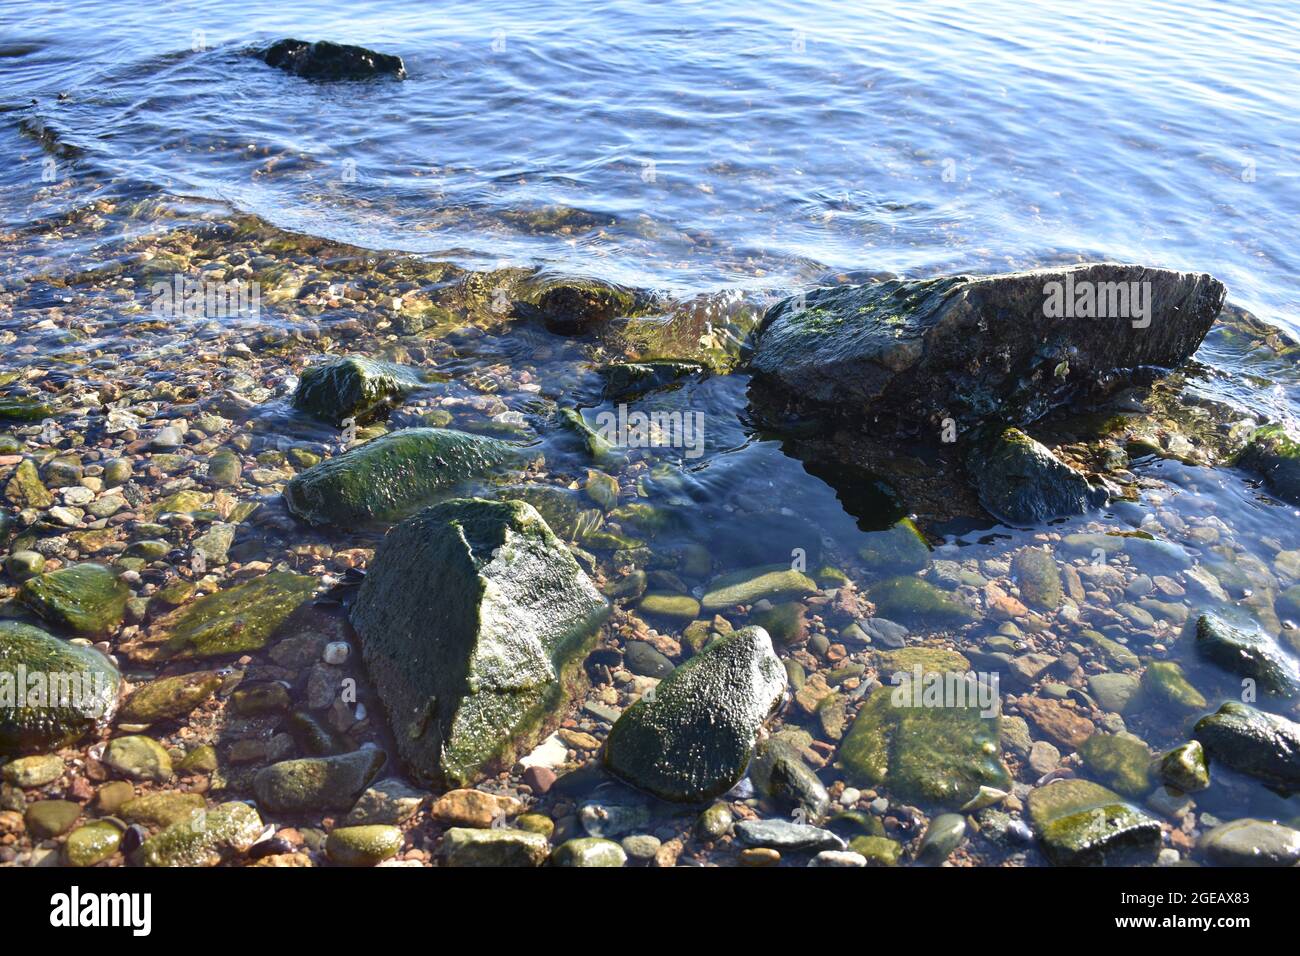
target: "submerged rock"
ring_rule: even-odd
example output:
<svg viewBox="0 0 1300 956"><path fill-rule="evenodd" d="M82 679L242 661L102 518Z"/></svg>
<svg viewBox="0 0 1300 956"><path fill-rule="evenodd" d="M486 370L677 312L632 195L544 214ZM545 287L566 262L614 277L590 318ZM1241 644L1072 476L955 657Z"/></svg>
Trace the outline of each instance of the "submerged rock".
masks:
<svg viewBox="0 0 1300 956"><path fill-rule="evenodd" d="M602 367L600 372L605 381L604 398L611 400L625 400L691 378L700 377L708 373L707 367L698 362L670 359L649 359L637 362L617 363Z"/></svg>
<svg viewBox="0 0 1300 956"><path fill-rule="evenodd" d="M304 369L293 395L293 407L340 428L345 419L352 417L358 424L365 421L384 408L397 402L421 386L422 380L416 371L393 363L352 356L334 360Z"/></svg>
<svg viewBox="0 0 1300 956"><path fill-rule="evenodd" d="M403 833L397 826L375 824L343 827L332 830L326 842L326 852L331 862L344 866L373 866L396 855L403 841Z"/></svg>
<svg viewBox="0 0 1300 956"><path fill-rule="evenodd" d="M971 475L981 504L994 516L1015 525L1032 525L1052 518L1081 514L1105 504L1107 495L1104 489L1093 487L1084 475L1055 457L1050 450L1018 429L1008 427L990 441L973 444L966 461L967 470Z"/></svg>
<svg viewBox="0 0 1300 956"><path fill-rule="evenodd" d="M886 579L870 587L867 594L875 604L878 615L911 626L946 626L957 627L975 620L977 616L974 610L961 601L950 596L928 582L916 577L904 576Z"/></svg>
<svg viewBox="0 0 1300 956"><path fill-rule="evenodd" d="M1054 781L1031 792L1028 801L1029 814L1046 855L1053 864L1066 866L1095 865L1136 865L1153 862L1161 846L1161 827L1157 820L1100 785L1079 779Z"/></svg>
<svg viewBox="0 0 1300 956"><path fill-rule="evenodd" d="M1219 312L1227 292L1212 276L1112 263L1095 264L979 277L959 276L824 288L786 299L770 309L759 326L751 366L758 380L846 414L887 413L907 422L933 426L950 417L962 428L987 420L1029 421L1083 393L1117 380L1116 371L1146 366L1175 367L1195 352Z"/></svg>
<svg viewBox="0 0 1300 956"><path fill-rule="evenodd" d="M1204 748L1199 741L1193 740L1179 746L1168 752L1160 759L1159 770L1161 780L1168 786L1185 793L1192 793L1204 790L1210 786L1210 776Z"/></svg>
<svg viewBox="0 0 1300 956"><path fill-rule="evenodd" d="M1097 733L1092 735L1080 746L1079 751L1090 773L1120 793L1133 798L1142 798L1152 789L1153 783L1151 775L1152 757L1145 743L1130 734L1107 734Z"/></svg>
<svg viewBox="0 0 1300 956"><path fill-rule="evenodd" d="M1290 867L1300 863L1300 831L1271 821L1243 818L1216 827L1203 835L1198 846L1213 864L1223 866L1265 866Z"/></svg>
<svg viewBox="0 0 1300 956"><path fill-rule="evenodd" d="M1201 719L1194 728L1194 736L1203 746L1212 759L1230 768L1254 777L1277 789L1288 792L1300 790L1300 724L1281 716L1261 711L1240 702L1230 701L1223 704L1217 712Z"/></svg>
<svg viewBox="0 0 1300 956"><path fill-rule="evenodd" d="M111 720L117 708L120 683L119 671L108 658L95 649L69 643L30 625L12 621L0 621L0 757L44 751L77 741L100 723ZM18 682L21 676L37 675L78 675L77 693L62 698L63 706L49 706L32 698L30 678L26 682L27 696L25 706L18 706Z"/></svg>
<svg viewBox="0 0 1300 956"><path fill-rule="evenodd" d="M783 740L771 740L762 748L751 764L750 775L756 790L785 812L802 808L810 818L816 819L825 815L829 809L830 797L822 782L803 760L793 745Z"/></svg>
<svg viewBox="0 0 1300 956"><path fill-rule="evenodd" d="M273 572L199 599L161 620L157 626L169 636L159 655L171 659L207 658L239 654L262 649L288 617L311 597L318 585L315 578L288 572Z"/></svg>
<svg viewBox="0 0 1300 956"><path fill-rule="evenodd" d="M308 79L333 80L353 80L384 76L400 79L407 75L401 56L379 53L359 46L339 44L328 41L307 42L289 38L277 42L258 54L259 58L269 65Z"/></svg>
<svg viewBox="0 0 1300 956"><path fill-rule="evenodd" d="M351 619L361 639L363 659L391 723L402 758L415 779L463 786L512 763L554 729L585 678L581 665L610 607L534 508L524 502L457 499L431 508L395 526L379 547L355 602Z"/></svg>
<svg viewBox="0 0 1300 956"><path fill-rule="evenodd" d="M1256 681L1261 689L1270 694L1293 697L1300 693L1300 668L1295 659L1282 648L1278 641L1253 622L1245 626L1238 626L1211 612L1207 612L1195 619L1196 647L1201 656L1230 672Z"/></svg>
<svg viewBox="0 0 1300 956"><path fill-rule="evenodd" d="M64 846L64 854L67 865L75 867L85 867L92 866L107 859L116 853L121 841L123 831L117 825L104 821L93 821L74 830L68 837Z"/></svg>
<svg viewBox="0 0 1300 956"><path fill-rule="evenodd" d="M865 569L886 574L898 574L926 569L930 562L930 546L910 518L903 518L892 527L884 531L870 533L866 537L866 542L858 551Z"/></svg>
<svg viewBox="0 0 1300 956"><path fill-rule="evenodd" d="M764 598L773 601L801 598L818 592L816 583L806 575L785 565L776 564L746 569L713 578L699 604L703 611L711 613L727 609L740 604L751 604Z"/></svg>
<svg viewBox="0 0 1300 956"><path fill-rule="evenodd" d="M399 521L458 482L483 475L517 451L508 443L485 437L439 428L413 428L389 433L303 471L286 484L283 497L291 513L310 524L348 527L378 521Z"/></svg>
<svg viewBox="0 0 1300 956"><path fill-rule="evenodd" d="M765 847L784 852L815 852L827 850L844 850L846 841L832 831L809 825L778 819L746 820L735 824L736 837L747 847Z"/></svg>
<svg viewBox="0 0 1300 956"><path fill-rule="evenodd" d="M784 697L787 676L765 630L749 626L711 644L664 679L654 690L623 711L606 738L605 767L624 781L668 801L688 803L701 802L729 791L745 774L760 728Z"/></svg>
<svg viewBox="0 0 1300 956"><path fill-rule="evenodd" d="M47 622L82 634L100 636L108 635L122 622L130 592L109 567L95 563L81 563L29 578L20 591L20 598Z"/></svg>
<svg viewBox="0 0 1300 956"><path fill-rule="evenodd" d="M1275 424L1259 428L1251 436L1246 445L1235 457L1234 464L1260 476L1269 490L1275 495L1288 503L1300 505L1300 439L1288 432L1284 426Z"/></svg>
<svg viewBox="0 0 1300 956"><path fill-rule="evenodd" d="M257 811L246 803L231 801L206 811L197 811L187 819L173 824L145 841L133 855L135 865L150 867L178 867L215 866L249 850L262 833L263 823Z"/></svg>
<svg viewBox="0 0 1300 956"><path fill-rule="evenodd" d="M596 280L578 280L574 279L547 287L539 296L535 304L520 302L515 305L516 313L522 316L540 318L548 330L558 335L579 335L594 327L630 313L636 308L636 296L632 291Z"/></svg>
<svg viewBox="0 0 1300 956"><path fill-rule="evenodd" d="M324 810L350 810L378 774L386 759L383 751L376 748L360 750L332 757L313 757L282 761L259 770L253 778L253 788L259 803L272 812L283 813L299 813Z"/></svg>
<svg viewBox="0 0 1300 956"><path fill-rule="evenodd" d="M120 720L125 723L138 724L147 724L166 719L185 716L214 694L225 679L216 671L200 671L193 673L158 679L138 687L125 701L120 712Z"/></svg>

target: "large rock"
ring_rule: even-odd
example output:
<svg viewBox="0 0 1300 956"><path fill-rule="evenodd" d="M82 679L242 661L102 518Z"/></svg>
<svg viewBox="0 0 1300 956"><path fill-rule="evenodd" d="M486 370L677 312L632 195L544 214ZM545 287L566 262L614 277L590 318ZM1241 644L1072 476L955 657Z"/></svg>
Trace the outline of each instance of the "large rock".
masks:
<svg viewBox="0 0 1300 956"><path fill-rule="evenodd" d="M1047 448L1018 429L1006 428L991 439L974 444L966 458L966 465L982 505L994 516L1013 525L1031 525L1053 518L1081 514L1105 504L1108 496L1104 489L1092 486L1084 475L1060 460Z"/></svg>
<svg viewBox="0 0 1300 956"><path fill-rule="evenodd" d="M246 803L231 801L206 811L196 811L187 819L173 824L145 841L132 856L136 865L150 867L182 867L215 866L249 850L262 833L263 823L257 811Z"/></svg>
<svg viewBox="0 0 1300 956"><path fill-rule="evenodd" d="M396 364L356 356L336 359L304 369L293 395L293 407L338 427L349 417L361 423L389 405L395 404L423 384L417 371Z"/></svg>
<svg viewBox="0 0 1300 956"><path fill-rule="evenodd" d="M786 299L770 309L759 326L751 367L759 381L847 414L886 414L906 422L937 426L950 417L963 427L987 420L1028 421L1088 390L1122 378L1115 372L1142 366L1176 367L1196 350L1224 303L1225 286L1211 276L1111 263L1097 264L978 277L962 276L825 288ZM1124 308L1120 293L1133 290L1140 294Z"/></svg>
<svg viewBox="0 0 1300 956"><path fill-rule="evenodd" d="M383 750L374 747L331 757L312 757L283 761L261 769L253 777L253 788L259 803L267 809L279 813L300 813L325 810L350 810L379 773L386 759Z"/></svg>
<svg viewBox="0 0 1300 956"><path fill-rule="evenodd" d="M288 572L273 572L206 596L182 608L158 622L157 628L168 634L159 656L172 659L205 659L261 650L289 616L310 598L318 585L315 578Z"/></svg>
<svg viewBox="0 0 1300 956"><path fill-rule="evenodd" d="M1275 424L1261 427L1252 434L1246 445L1235 458L1235 464L1260 476L1269 490L1278 497L1292 504L1300 504L1300 440L1283 426Z"/></svg>
<svg viewBox="0 0 1300 956"><path fill-rule="evenodd" d="M361 639L363 659L393 728L400 754L415 779L450 785L469 785L494 770L509 766L555 728L584 679L581 664L610 608L569 552L530 504L459 498L431 508L397 525L380 545L350 616Z"/></svg>
<svg viewBox="0 0 1300 956"><path fill-rule="evenodd" d="M1237 676L1254 679L1262 690L1270 694L1293 697L1300 692L1300 668L1295 659L1282 648L1278 641L1253 622L1236 625L1210 611L1196 618L1194 626L1197 650L1202 656Z"/></svg>
<svg viewBox="0 0 1300 956"><path fill-rule="evenodd" d="M388 75L400 79L406 76L403 60L399 56L375 52L359 46L322 41L311 43L295 39L283 39L258 54L259 58L269 65L308 79L333 80L356 80Z"/></svg>
<svg viewBox="0 0 1300 956"><path fill-rule="evenodd" d="M1029 814L1046 856L1053 864L1069 866L1096 865L1135 865L1153 862L1161 846L1161 827L1157 820L1102 786L1081 779L1056 780L1031 792L1028 803Z"/></svg>
<svg viewBox="0 0 1300 956"><path fill-rule="evenodd" d="M63 641L33 626L4 620L0 624L0 756L46 751L75 741L115 715L121 680L116 666L97 650ZM57 677L55 688L50 688L50 675ZM61 706L47 706L58 701ZM40 689L39 698L32 693Z"/></svg>
<svg viewBox="0 0 1300 956"><path fill-rule="evenodd" d="M1257 778L1277 789L1289 792L1300 790L1300 724L1281 716L1261 711L1242 703L1230 701L1223 704L1217 712L1201 719L1194 728L1194 735L1212 759L1230 768Z"/></svg>
<svg viewBox="0 0 1300 956"><path fill-rule="evenodd" d="M515 453L514 447L498 440L445 429L417 428L400 430L375 439L334 458L308 468L287 483L283 496L292 514L313 525L334 525L346 527L377 521L397 521L430 502L455 483L480 476Z"/></svg>
<svg viewBox="0 0 1300 956"><path fill-rule="evenodd" d="M605 745L605 766L619 778L664 800L689 803L702 802L730 790L745 774L760 729L781 701L786 689L786 673L764 629L750 626L717 641L679 667L649 694L626 709L612 727Z"/></svg>
<svg viewBox="0 0 1300 956"><path fill-rule="evenodd" d="M130 591L107 566L95 563L80 563L32 577L24 583L20 592L21 599L47 622L85 635L106 636L122 623Z"/></svg>

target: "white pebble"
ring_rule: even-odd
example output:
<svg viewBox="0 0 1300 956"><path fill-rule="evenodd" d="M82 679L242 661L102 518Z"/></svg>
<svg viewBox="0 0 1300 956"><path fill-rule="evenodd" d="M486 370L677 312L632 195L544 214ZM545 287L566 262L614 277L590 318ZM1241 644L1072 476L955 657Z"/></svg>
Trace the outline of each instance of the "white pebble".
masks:
<svg viewBox="0 0 1300 956"><path fill-rule="evenodd" d="M350 655L350 645L346 642L339 641L326 644L323 653L323 662L333 665L340 665L346 662Z"/></svg>
<svg viewBox="0 0 1300 956"><path fill-rule="evenodd" d="M840 797L839 801L842 806L847 807L852 807L856 805L861 797L861 791L855 788L845 788Z"/></svg>

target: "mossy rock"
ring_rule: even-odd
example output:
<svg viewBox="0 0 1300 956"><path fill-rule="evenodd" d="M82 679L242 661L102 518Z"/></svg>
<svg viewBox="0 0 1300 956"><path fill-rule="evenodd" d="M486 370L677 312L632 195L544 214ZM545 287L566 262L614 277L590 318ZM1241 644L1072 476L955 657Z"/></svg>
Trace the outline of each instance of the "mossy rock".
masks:
<svg viewBox="0 0 1300 956"><path fill-rule="evenodd" d="M1300 441L1281 425L1265 425L1253 432L1246 445L1234 460L1235 464L1260 476L1269 490L1279 498L1291 504L1300 504Z"/></svg>
<svg viewBox="0 0 1300 956"><path fill-rule="evenodd" d="M1243 703L1230 701L1223 704L1217 712L1201 719L1195 726L1193 735L1213 760L1239 772L1255 777L1269 786L1284 792L1300 791L1300 724L1285 717L1261 711Z"/></svg>
<svg viewBox="0 0 1300 956"><path fill-rule="evenodd" d="M1100 785L1080 779L1054 781L1031 792L1028 800L1029 814L1046 856L1053 864L1066 866L1103 865L1134 865L1153 862L1161 846L1161 827L1157 820Z"/></svg>
<svg viewBox="0 0 1300 956"><path fill-rule="evenodd" d="M78 828L69 835L64 846L64 858L68 865L74 867L86 867L93 866L110 858L116 853L120 844L123 831L117 826L105 821L94 821Z"/></svg>
<svg viewBox="0 0 1300 956"><path fill-rule="evenodd" d="M41 800L28 805L25 816L26 827L34 839L41 840L59 836L71 829L81 814L81 806L75 802L64 800Z"/></svg>
<svg viewBox="0 0 1300 956"><path fill-rule="evenodd" d="M150 867L181 867L214 866L248 851L263 831L263 823L257 811L246 803L231 801L208 810L195 812L188 819L173 824L146 840L131 857L136 865Z"/></svg>
<svg viewBox="0 0 1300 956"><path fill-rule="evenodd" d="M4 494L8 501L18 508L46 509L52 506L56 499L40 480L39 472L31 459L25 459L16 466L4 488Z"/></svg>
<svg viewBox="0 0 1300 956"><path fill-rule="evenodd" d="M807 608L799 601L790 601L776 604L767 610L751 615L751 621L754 625L764 628L776 643L783 645L792 645L801 643L808 638Z"/></svg>
<svg viewBox="0 0 1300 956"><path fill-rule="evenodd" d="M896 841L883 836L863 835L852 838L849 843L849 850L858 853L866 859L869 866L884 866L891 867L899 865L902 855L902 845Z"/></svg>
<svg viewBox="0 0 1300 956"><path fill-rule="evenodd" d="M909 626L957 627L974 621L977 617L976 612L960 600L951 597L930 583L915 577L904 576L886 579L875 584L868 590L868 596L876 606L878 615Z"/></svg>
<svg viewBox="0 0 1300 956"><path fill-rule="evenodd" d="M377 777L386 760L384 752L376 747L330 757L312 757L283 761L261 769L253 777L253 788L259 803L271 812L292 814L332 810L350 810L368 787Z"/></svg>
<svg viewBox="0 0 1300 956"><path fill-rule="evenodd" d="M10 693L13 703L0 706L0 757L47 751L78 740L102 722L110 721L117 709L121 676L110 660L95 649L69 643L32 626L12 621L0 621L0 702ZM61 682L53 695L63 706L38 706L30 695L33 686L28 682L28 706L17 707L16 676L23 671L29 675L79 675L78 694L64 694Z"/></svg>
<svg viewBox="0 0 1300 956"><path fill-rule="evenodd" d="M106 636L118 627L123 620L130 591L109 567L95 563L81 563L29 578L20 591L20 598L39 615L53 625L91 636Z"/></svg>
<svg viewBox="0 0 1300 956"><path fill-rule="evenodd" d="M1013 525L1028 526L1059 517L1081 514L1105 504L1108 496L1103 488L1093 487L1083 474L1056 458L1050 450L1018 429L1008 428L998 433L991 441L975 444L967 460L967 468L973 475L980 502L992 515Z"/></svg>
<svg viewBox="0 0 1300 956"><path fill-rule="evenodd" d="M206 804L202 794L176 791L158 791L144 794L127 801L119 808L118 815L128 822L160 828L188 819L194 811L203 809Z"/></svg>
<svg viewBox="0 0 1300 956"><path fill-rule="evenodd" d="M605 382L604 397L609 400L625 400L690 379L702 377L708 373L708 367L698 362L670 359L649 359L636 362L616 363L603 367L599 370Z"/></svg>
<svg viewBox="0 0 1300 956"><path fill-rule="evenodd" d="M289 572L272 572L200 599L161 620L157 626L169 635L160 655L169 659L203 659L241 654L263 649L292 613L308 601L317 588L317 579Z"/></svg>
<svg viewBox="0 0 1300 956"><path fill-rule="evenodd" d="M169 752L152 738L141 735L129 735L112 739L103 753L103 763L122 777L134 780L148 780L162 782L169 780L174 775Z"/></svg>
<svg viewBox="0 0 1300 956"><path fill-rule="evenodd" d="M660 592L646 592L638 603L638 610L642 615L663 618L681 623L688 623L696 618L700 610L700 602L687 594L672 594Z"/></svg>
<svg viewBox="0 0 1300 956"><path fill-rule="evenodd" d="M1117 734L1113 735L1097 733L1091 736L1080 746L1079 751L1089 772L1101 781L1123 795L1140 799L1150 792L1153 786L1151 770L1152 756L1144 742L1130 734Z"/></svg>
<svg viewBox="0 0 1300 956"><path fill-rule="evenodd" d="M867 534L865 544L857 551L865 568L872 573L898 575L925 569L930 563L930 548L924 537L911 519L903 518L888 530Z"/></svg>
<svg viewBox="0 0 1300 956"><path fill-rule="evenodd" d="M1151 661L1141 677L1142 688L1148 699L1177 711L1188 713L1204 710L1208 705L1206 698L1187 679L1181 667L1174 661Z"/></svg>
<svg viewBox="0 0 1300 956"><path fill-rule="evenodd" d="M393 363L352 356L337 359L309 367L302 372L292 400L294 407L339 428L349 416L359 423L367 420L383 409L399 402L422 385L423 381L417 371Z"/></svg>
<svg viewBox="0 0 1300 956"><path fill-rule="evenodd" d="M383 861L394 857L400 849L403 841L403 833L397 826L374 824L336 828L330 833L325 845L326 852L331 862L341 866L358 867L374 866Z"/></svg>
<svg viewBox="0 0 1300 956"><path fill-rule="evenodd" d="M375 439L298 474L285 485L284 498L291 513L308 524L350 527L376 522L400 520L430 502L459 482L484 476L517 453L516 446L491 438L437 428L402 429Z"/></svg>
<svg viewBox="0 0 1300 956"><path fill-rule="evenodd" d="M964 674L970 670L970 662L965 656L951 649L925 646L913 646L895 650L879 652L877 656L878 669L884 680L887 675L903 672L910 677L919 667L922 672L939 674L952 673Z"/></svg>
<svg viewBox="0 0 1300 956"><path fill-rule="evenodd" d="M588 837L567 840L552 851L548 862L550 866L561 867L602 868L617 868L626 865L627 855L620 844L608 839Z"/></svg>
<svg viewBox="0 0 1300 956"><path fill-rule="evenodd" d="M801 572L793 570L787 565L776 564L741 570L715 578L710 584L701 601L701 607L706 612L712 613L743 604L752 604L763 599L774 601L797 599L817 593L817 586L813 580Z"/></svg>
<svg viewBox="0 0 1300 956"><path fill-rule="evenodd" d="M1203 746L1199 741L1193 740L1174 748L1162 757L1159 764L1159 775L1164 784L1185 793L1194 793L1207 789L1211 783L1207 759Z"/></svg>
<svg viewBox="0 0 1300 956"><path fill-rule="evenodd" d="M218 671L199 671L187 674L157 679L139 687L127 697L119 713L119 720L124 723L137 724L149 724L166 719L184 717L212 696L222 684L224 679Z"/></svg>
<svg viewBox="0 0 1300 956"><path fill-rule="evenodd" d="M1290 697L1300 695L1300 665L1275 639L1252 621L1235 624L1214 613L1208 612L1196 617L1194 626L1196 649L1201 656L1233 674L1256 681L1261 690L1269 694Z"/></svg>
<svg viewBox="0 0 1300 956"><path fill-rule="evenodd" d="M1048 550L1037 548L1025 548L1016 553L1011 562L1011 572L1019 585L1021 598L1029 605L1044 610L1053 610L1060 606L1064 598L1061 575L1057 562Z"/></svg>
<svg viewBox="0 0 1300 956"><path fill-rule="evenodd" d="M550 850L547 838L536 832L503 828L481 829L454 827L444 833L441 848L445 864L454 867L539 867L546 859Z"/></svg>

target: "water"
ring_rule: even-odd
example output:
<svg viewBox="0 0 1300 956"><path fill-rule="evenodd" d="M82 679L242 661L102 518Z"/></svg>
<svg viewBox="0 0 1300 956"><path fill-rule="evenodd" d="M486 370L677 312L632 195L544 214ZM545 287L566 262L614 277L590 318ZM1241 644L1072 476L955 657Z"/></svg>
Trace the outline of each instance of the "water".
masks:
<svg viewBox="0 0 1300 956"><path fill-rule="evenodd" d="M456 427L519 438L544 461L530 477L580 488L592 463L556 412L575 407L589 424L615 404L602 398L596 365L644 350L632 339L568 340L491 310L490 291L524 276L591 276L641 293L649 316L687 316L690 339L726 332L715 352L728 358L760 308L780 295L846 274L922 276L1109 258L1212 273L1228 284L1231 315L1249 324L1215 330L1177 383L1184 399L1222 404L1215 417L1295 418L1300 382L1287 336L1300 333L1300 254L1290 236L1300 208L1293 144L1300 139L1300 32L1289 4L1145 3L864 3L448 3L355 2L328 13L309 3L209 2L161 4L150 17L120 2L10 5L0 16L0 252L10 299L0 371L22 370L31 389L57 394L70 380L168 384L180 404L233 384L260 401L254 449L335 449L337 433L289 410L294 366L326 345L420 364L441 377L389 418L390 427L424 424L436 408ZM782 510L816 528L810 549L844 561L909 511L927 518L937 557L987 572L1025 543L1052 543L1073 532L1143 529L1207 566L1239 558L1257 573L1231 597L1277 631L1284 625L1251 594L1280 592L1290 580L1276 557L1300 547L1295 515L1241 474L1150 458L1134 461L1128 501L1091 517L1030 530L948 518L872 472L818 459L796 437L766 434L750 420L743 375L696 380L637 402L637 408L703 412L709 427L700 458L669 449L602 466L669 517L649 543L656 555L703 544L717 572L788 559L782 534L756 553L749 516ZM151 322L146 292L170 260L226 277L248 262L269 294L256 320ZM286 36L357 43L404 56L408 79L314 84L271 69L246 52ZM1181 661L1205 693L1226 693L1221 678L1176 641L1177 621L1137 626L1087 598L1083 623ZM292 553L309 568L311 547L366 543L258 517L246 556ZM450 314L424 330L404 330L388 302L396 294L449 306ZM1208 799L1216 814L1283 813L1260 789L1244 785ZM1184 740L1183 730L1153 708L1129 721L1157 751ZM1126 579L1162 576L1156 561L1133 554L1118 560ZM464 270L487 273L480 300L456 290ZM66 409L54 419L67 430L83 421Z"/></svg>

